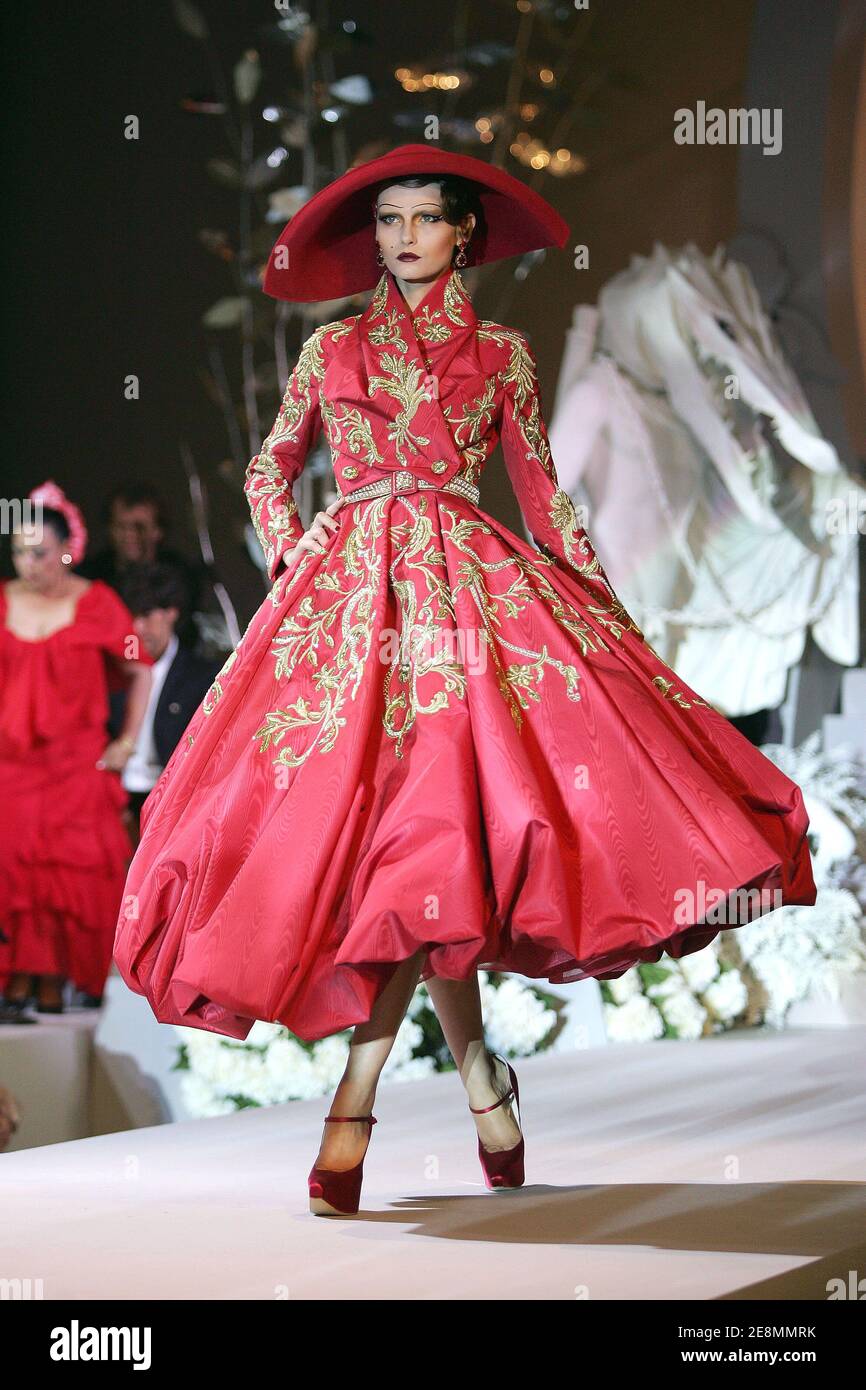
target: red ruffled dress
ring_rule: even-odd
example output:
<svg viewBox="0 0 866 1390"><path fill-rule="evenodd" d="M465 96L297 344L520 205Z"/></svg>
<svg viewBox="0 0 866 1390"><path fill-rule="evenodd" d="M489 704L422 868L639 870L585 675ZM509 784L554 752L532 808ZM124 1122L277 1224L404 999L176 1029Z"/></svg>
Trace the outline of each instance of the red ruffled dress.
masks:
<svg viewBox="0 0 866 1390"><path fill-rule="evenodd" d="M465 978L482 967L556 981L619 975L636 963L697 951L727 926L784 904L816 902L801 789L660 660L617 598L568 497L558 484L542 414L534 354L519 331L477 317L458 272L445 271L412 313L387 271L363 314L321 326L304 344L272 432L247 470L247 495L273 584L146 801L114 954L127 984L147 997L157 1018L243 1039L256 1019L281 1022L309 1041L365 1020L396 962L424 950L423 977ZM325 554L306 552L287 571L283 559L304 530L290 491L319 429L325 431L343 504ZM535 547L480 507L478 483L498 442Z"/></svg>
<svg viewBox="0 0 866 1390"><path fill-rule="evenodd" d="M113 938L132 846L120 816L128 800L119 773L94 766L107 744L108 694L124 677L111 658L127 659L133 649L138 662L153 664L142 644L130 648L134 619L117 594L103 582L95 579L79 598L73 622L38 640L20 638L7 627L6 584L0 582L0 931L8 940L0 940L0 989L5 989L11 972L62 975L87 994L101 995L111 965Z"/></svg>

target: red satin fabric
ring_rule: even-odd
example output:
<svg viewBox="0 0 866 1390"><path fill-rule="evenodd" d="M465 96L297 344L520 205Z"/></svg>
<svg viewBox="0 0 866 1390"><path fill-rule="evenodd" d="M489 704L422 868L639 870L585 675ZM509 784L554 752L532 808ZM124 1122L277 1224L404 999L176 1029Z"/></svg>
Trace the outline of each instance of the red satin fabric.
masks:
<svg viewBox="0 0 866 1390"><path fill-rule="evenodd" d="M10 939L0 942L0 988L5 988L11 971L65 976L86 993L100 995L111 965L114 931L132 845L120 816L128 800L118 773L94 766L107 745L108 689L120 676L109 658L126 658L133 618L116 593L96 579L78 600L74 621L42 640L23 640L7 628L5 584L0 584L0 929ZM149 654L141 648L136 659L151 665Z"/></svg>
<svg viewBox="0 0 866 1390"><path fill-rule="evenodd" d="M534 358L523 335L476 318L458 278L445 273L412 315L388 273L364 315L327 326L306 344L271 435L249 469L247 490L274 583L143 807L142 838L130 868L114 956L129 986L146 995L157 1018L243 1039L256 1019L279 1021L311 1041L366 1019L395 963L424 948L424 974L463 979L482 967L557 981L619 975L636 962L697 951L718 935L719 925L701 920L718 897L750 885L778 894L750 908L816 901L800 790L656 656L619 602L556 478L541 414ZM435 489L345 503L327 553L282 564L302 529L289 489L324 422L341 491L407 468L432 482L477 477L500 435L508 473L540 552L466 498Z"/></svg>

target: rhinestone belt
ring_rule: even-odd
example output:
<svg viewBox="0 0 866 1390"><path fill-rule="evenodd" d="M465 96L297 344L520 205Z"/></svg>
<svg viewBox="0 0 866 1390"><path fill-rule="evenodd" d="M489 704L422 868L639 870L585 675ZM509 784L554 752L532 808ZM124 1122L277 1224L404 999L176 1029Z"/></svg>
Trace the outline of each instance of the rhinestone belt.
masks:
<svg viewBox="0 0 866 1390"><path fill-rule="evenodd" d="M437 483L416 475L408 470L397 470L391 474L342 494L343 501L361 500L391 494L397 494L419 490L436 489L457 494L477 504L481 490L476 486L461 478L455 477L445 483Z"/></svg>

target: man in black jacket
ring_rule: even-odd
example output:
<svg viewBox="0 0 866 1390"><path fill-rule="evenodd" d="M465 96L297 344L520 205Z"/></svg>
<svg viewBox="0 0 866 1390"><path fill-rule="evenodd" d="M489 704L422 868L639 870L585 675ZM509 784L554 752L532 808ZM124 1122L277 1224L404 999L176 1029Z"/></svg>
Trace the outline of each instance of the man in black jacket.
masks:
<svg viewBox="0 0 866 1390"><path fill-rule="evenodd" d="M119 591L133 615L135 630L154 660L150 699L135 747L123 771L122 782L130 796L131 832L136 845L139 837L139 819L142 804L149 794L224 661L206 660L179 641L176 628L188 614L189 597L183 573L167 561L129 568ZM122 726L125 690L111 696L110 732Z"/></svg>
<svg viewBox="0 0 866 1390"><path fill-rule="evenodd" d="M183 644L195 642L195 630L190 615L202 607L206 574L201 565L188 560L178 551L166 545L168 525L167 511L159 491L148 483L132 482L114 489L107 499L104 516L109 544L97 551L89 552L75 569L84 577L101 579L119 593L139 568L160 563L170 564L181 573L185 585L188 613L178 621L178 636Z"/></svg>

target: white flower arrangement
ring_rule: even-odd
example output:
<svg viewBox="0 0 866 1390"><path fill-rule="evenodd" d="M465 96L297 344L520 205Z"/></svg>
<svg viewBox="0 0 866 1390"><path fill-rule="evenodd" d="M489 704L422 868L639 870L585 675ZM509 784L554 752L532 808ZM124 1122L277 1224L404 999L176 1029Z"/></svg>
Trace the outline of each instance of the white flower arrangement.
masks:
<svg viewBox="0 0 866 1390"><path fill-rule="evenodd" d="M731 1027L746 1008L748 992L740 971L722 958L717 938L707 946L678 961L665 955L656 963L634 966L617 979L601 982L606 1032L609 1041L649 1041L659 1038L695 1038Z"/></svg>
<svg viewBox="0 0 866 1390"><path fill-rule="evenodd" d="M721 934L708 946L677 961L665 955L657 964L635 966L618 979L601 982L607 1036L610 1041L650 1041L657 1038L694 1038L739 1026L763 1025L782 1029L790 1005L814 993L838 999L840 976L866 970L866 868L862 843L866 826L866 761L855 747L822 751L817 730L796 749L767 744L761 751L801 788L810 819L809 838L818 895L814 906L785 906Z"/></svg>
<svg viewBox="0 0 866 1390"><path fill-rule="evenodd" d="M245 1040L234 1040L202 1029L175 1027L181 1042L176 1070L182 1071L181 1094L189 1116L202 1117L226 1114L242 1108L273 1105L332 1093L343 1075L352 1031L345 1030L313 1043L299 1041L282 1024L257 1021ZM560 1025L561 1001L516 977L478 971L487 1042L491 1049L508 1056L528 1055L551 1045ZM410 1082L454 1066L424 984L418 984L382 1072L382 1081Z"/></svg>

